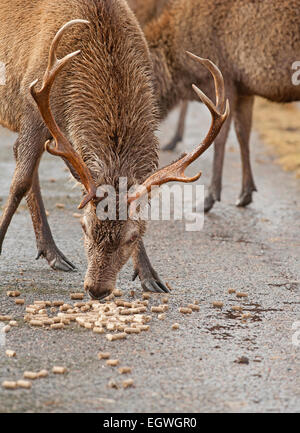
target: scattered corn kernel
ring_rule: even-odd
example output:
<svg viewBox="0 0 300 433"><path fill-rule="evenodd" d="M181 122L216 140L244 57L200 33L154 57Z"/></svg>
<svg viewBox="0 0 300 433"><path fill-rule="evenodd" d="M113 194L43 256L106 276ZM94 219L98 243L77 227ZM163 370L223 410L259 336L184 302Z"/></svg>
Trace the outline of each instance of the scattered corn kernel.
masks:
<svg viewBox="0 0 300 433"><path fill-rule="evenodd" d="M16 352L12 350L6 350L6 352L5 352L8 357L15 357L16 356Z"/></svg>
<svg viewBox="0 0 300 433"><path fill-rule="evenodd" d="M52 370L53 373L56 374L63 374L67 372L67 368L62 366L54 366Z"/></svg>
<svg viewBox="0 0 300 433"><path fill-rule="evenodd" d="M117 289L114 289L116 290L113 290L113 295L116 297L120 297L124 294L123 293L121 290Z"/></svg>
<svg viewBox="0 0 300 433"><path fill-rule="evenodd" d="M43 325L44 325L48 326L53 324L54 323L53 319L49 319L51 318L48 319L44 319L43 321Z"/></svg>
<svg viewBox="0 0 300 433"><path fill-rule="evenodd" d="M38 373L29 371L25 371L23 375L23 376L25 379L29 379L34 380L38 378Z"/></svg>
<svg viewBox="0 0 300 433"><path fill-rule="evenodd" d="M43 378L47 377L49 373L48 372L48 371L44 369L42 370L41 371L37 373L37 377L39 378Z"/></svg>
<svg viewBox="0 0 300 433"><path fill-rule="evenodd" d="M122 332L121 333L111 334L106 334L106 338L110 341L120 340L121 339L125 339L127 338L127 334Z"/></svg>
<svg viewBox="0 0 300 433"><path fill-rule="evenodd" d="M33 320L30 320L29 324L33 326L43 326L43 321L39 320L31 319Z"/></svg>
<svg viewBox="0 0 300 433"><path fill-rule="evenodd" d="M72 293L71 295L70 293L70 298L73 300L82 300L84 298L85 294L83 293Z"/></svg>
<svg viewBox="0 0 300 433"><path fill-rule="evenodd" d="M253 316L249 313L244 313L246 314L242 314L241 319L247 319L252 317Z"/></svg>
<svg viewBox="0 0 300 433"><path fill-rule="evenodd" d="M18 298L20 299L15 299L15 304L18 305L23 305L25 302L25 300L23 299Z"/></svg>
<svg viewBox="0 0 300 433"><path fill-rule="evenodd" d="M244 298L249 296L248 295L247 293L237 292L236 295L236 297L240 298Z"/></svg>
<svg viewBox="0 0 300 433"><path fill-rule="evenodd" d="M192 311L200 311L200 309L199 305L193 304L188 304L187 307L192 309Z"/></svg>
<svg viewBox="0 0 300 433"><path fill-rule="evenodd" d="M99 334L103 334L105 332L103 328L101 327L94 327L93 330L93 332Z"/></svg>
<svg viewBox="0 0 300 433"><path fill-rule="evenodd" d="M213 303L213 307L216 308L221 308L219 309L223 308L224 304L223 302L218 301L214 301Z"/></svg>
<svg viewBox="0 0 300 433"><path fill-rule="evenodd" d="M240 312L244 309L240 306L232 306L231 310L232 309L234 311L240 311Z"/></svg>
<svg viewBox="0 0 300 433"><path fill-rule="evenodd" d="M180 313L185 314L190 314L192 313L192 309L190 308L184 307L180 307L179 309Z"/></svg>
<svg viewBox="0 0 300 433"><path fill-rule="evenodd" d="M84 327L87 329L92 329L93 328L93 324L89 322L85 322Z"/></svg>
<svg viewBox="0 0 300 433"><path fill-rule="evenodd" d="M136 334L140 333L140 329L138 328L134 328L128 327L124 329L124 332L128 334Z"/></svg>
<svg viewBox="0 0 300 433"><path fill-rule="evenodd" d="M128 380L124 380L123 383L123 388L125 388L125 389L133 386L134 384L134 383L133 379L126 379Z"/></svg>
<svg viewBox="0 0 300 433"><path fill-rule="evenodd" d="M98 359L109 359L110 355L110 353L106 352L99 352L97 356L98 356Z"/></svg>
<svg viewBox="0 0 300 433"><path fill-rule="evenodd" d="M132 369L131 367L120 367L118 371L119 371L120 374L126 374L131 373Z"/></svg>
<svg viewBox="0 0 300 433"><path fill-rule="evenodd" d="M83 302L78 302L74 304L74 307L76 307L80 308L84 306L86 304Z"/></svg>
<svg viewBox="0 0 300 433"><path fill-rule="evenodd" d="M133 304L130 302L128 302L124 301L124 307L129 308L133 308Z"/></svg>
<svg viewBox="0 0 300 433"><path fill-rule="evenodd" d="M18 388L17 387L17 382L13 381L6 381L2 382L2 387L6 389L10 389L10 390Z"/></svg>
<svg viewBox="0 0 300 433"><path fill-rule="evenodd" d="M149 331L150 327L149 325L139 325L139 329L142 331Z"/></svg>
<svg viewBox="0 0 300 433"><path fill-rule="evenodd" d="M172 329L175 330L179 329L180 327L181 326L177 323L175 323L172 325Z"/></svg>
<svg viewBox="0 0 300 433"><path fill-rule="evenodd" d="M107 323L106 325L106 329L110 331L112 331L116 329L116 324L114 323Z"/></svg>
<svg viewBox="0 0 300 433"><path fill-rule="evenodd" d="M115 303L117 306L124 306L124 301L122 300L116 300Z"/></svg>
<svg viewBox="0 0 300 433"><path fill-rule="evenodd" d="M64 302L62 301L53 301L53 306L57 307L60 306L64 305Z"/></svg>
<svg viewBox="0 0 300 433"><path fill-rule="evenodd" d="M115 380L113 379L111 379L108 383L108 387L115 389L118 389L119 387L119 386Z"/></svg>
<svg viewBox="0 0 300 433"><path fill-rule="evenodd" d="M159 313L163 313L164 312L164 308L160 306L152 306L151 308L151 312Z"/></svg>
<svg viewBox="0 0 300 433"><path fill-rule="evenodd" d="M8 291L7 294L8 297L19 297L21 293L18 291Z"/></svg>
<svg viewBox="0 0 300 433"><path fill-rule="evenodd" d="M9 325L13 327L17 327L18 326L18 322L14 320L11 320L9 323Z"/></svg>
<svg viewBox="0 0 300 433"><path fill-rule="evenodd" d="M64 324L62 323L53 323L55 324L51 324L50 327L52 329L62 329L64 328Z"/></svg>
<svg viewBox="0 0 300 433"><path fill-rule="evenodd" d="M26 389L30 389L32 387L32 383L30 381L24 380L18 380L17 383L17 387L23 388Z"/></svg>
<svg viewBox="0 0 300 433"><path fill-rule="evenodd" d="M12 320L12 316L6 315L0 315L0 321L8 321Z"/></svg>
<svg viewBox="0 0 300 433"><path fill-rule="evenodd" d="M115 359L108 359L106 362L107 365L110 366L117 366L119 364L119 360Z"/></svg>

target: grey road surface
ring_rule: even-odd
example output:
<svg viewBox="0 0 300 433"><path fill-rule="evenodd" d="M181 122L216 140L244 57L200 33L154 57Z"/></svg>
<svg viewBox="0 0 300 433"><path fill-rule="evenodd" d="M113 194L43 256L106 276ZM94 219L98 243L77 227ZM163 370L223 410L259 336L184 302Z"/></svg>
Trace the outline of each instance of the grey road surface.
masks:
<svg viewBox="0 0 300 433"><path fill-rule="evenodd" d="M170 307L164 322L153 316L150 331L119 342L109 342L102 336L74 325L64 330L51 331L31 328L23 320L25 307L17 306L6 295L7 290L19 289L28 304L36 300L69 300L69 292L82 289L86 264L79 221L73 215L80 198L79 190L73 187L61 161L51 156L45 155L40 168L42 188L50 224L59 247L78 268L76 273L53 272L43 260L35 261L36 248L30 217L24 202L15 216L7 234L0 259L0 314L11 314L20 324L1 339L0 356L0 381L20 379L25 370L52 369L53 365L65 365L69 372L63 376L50 375L34 382L31 390L8 391L0 388L0 412L7 412L220 412L300 412L300 336L297 332L300 328L300 182L273 162L274 158L254 132L251 141L253 167L259 192L254 196L255 202L245 210L233 206L240 189L240 162L236 137L232 131L228 141L222 201L206 216L203 231L187 233L184 221L156 221L149 224L145 242L154 266L162 278L174 287L169 303ZM160 155L163 164L198 143L207 131L209 116L202 106L190 105L186 137L175 156L169 153ZM6 200L14 165L12 153L13 135L2 129L0 133L0 195L2 203ZM96 358L99 350L108 351L124 365L131 366L135 387L127 389L113 389L107 386L110 379L121 380L118 372ZM128 263L119 276L118 287L125 291L128 299L130 289L135 288L137 298L141 294L138 282L131 283L132 265ZM203 169L203 176L198 183L208 184L211 171L212 152L208 152L189 172ZM173 114L161 128L160 139L164 145L175 129L177 113ZM199 301L200 311L187 316L178 313L179 307L195 300ZM251 318L243 322L230 308L235 305L243 305L244 313L251 312ZM248 298L238 299L228 292L229 287L248 294ZM5 349L14 349L18 355L14 358L7 358ZM225 304L222 310L212 308L213 301L221 301ZM152 296L151 305L159 304L159 296ZM176 332L170 328L175 321L181 325ZM65 210L54 207L57 202L66 204ZM248 358L248 364L238 363L241 357Z"/></svg>

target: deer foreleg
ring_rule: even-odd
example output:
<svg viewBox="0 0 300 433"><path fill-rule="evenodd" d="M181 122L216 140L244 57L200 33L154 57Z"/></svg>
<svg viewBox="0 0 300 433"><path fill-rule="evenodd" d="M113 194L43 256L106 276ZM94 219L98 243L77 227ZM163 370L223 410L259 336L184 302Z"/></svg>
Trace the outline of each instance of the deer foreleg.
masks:
<svg viewBox="0 0 300 433"><path fill-rule="evenodd" d="M38 170L36 169L33 178L31 189L29 191L26 198L30 212L35 233L38 252L36 259L43 257L47 260L50 266L55 270L68 271L72 271L76 269L75 267L64 255L57 247L54 241L49 224L48 223L46 214L40 189Z"/></svg>
<svg viewBox="0 0 300 433"><path fill-rule="evenodd" d="M156 272L153 268L148 257L142 239L138 246L133 255L134 269L133 281L139 276L143 290L146 291L161 293L169 293L169 290L161 280Z"/></svg>

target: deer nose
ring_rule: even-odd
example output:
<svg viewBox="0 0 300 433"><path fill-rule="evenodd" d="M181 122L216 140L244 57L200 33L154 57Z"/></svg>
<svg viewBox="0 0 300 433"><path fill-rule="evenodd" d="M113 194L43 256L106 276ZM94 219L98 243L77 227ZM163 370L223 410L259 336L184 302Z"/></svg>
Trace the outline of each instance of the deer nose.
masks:
<svg viewBox="0 0 300 433"><path fill-rule="evenodd" d="M89 278L88 277L85 281L84 286L85 291L88 293L91 298L96 300L100 300L110 295L112 291L113 290L108 290L107 287L104 287L100 285L96 285L94 281L93 281Z"/></svg>

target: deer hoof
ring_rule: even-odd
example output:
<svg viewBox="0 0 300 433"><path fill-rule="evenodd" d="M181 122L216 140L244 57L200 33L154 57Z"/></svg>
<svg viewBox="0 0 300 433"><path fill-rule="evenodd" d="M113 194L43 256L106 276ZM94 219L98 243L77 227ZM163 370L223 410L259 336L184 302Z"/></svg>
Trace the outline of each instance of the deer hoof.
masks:
<svg viewBox="0 0 300 433"><path fill-rule="evenodd" d="M152 279L146 279L141 282L142 287L145 292L148 291L148 292L161 293L170 293L169 289L160 281Z"/></svg>
<svg viewBox="0 0 300 433"><path fill-rule="evenodd" d="M68 272L75 271L76 269L74 265L70 262L69 261L67 262L64 260L60 258L56 258L49 263L52 269L61 271Z"/></svg>
<svg viewBox="0 0 300 433"><path fill-rule="evenodd" d="M240 197L238 199L236 203L236 206L239 207L245 207L251 203L252 201L252 192L244 192L246 193L242 193Z"/></svg>
<svg viewBox="0 0 300 433"><path fill-rule="evenodd" d="M204 212L206 213L210 211L214 205L215 201L215 200L212 194L208 194L205 198L204 205Z"/></svg>
<svg viewBox="0 0 300 433"><path fill-rule="evenodd" d="M56 246L54 247L46 250L42 249L39 250L35 260L37 260L41 257L45 257L48 262L51 268L54 270L64 271L65 272L76 271L76 267L69 261L59 249Z"/></svg>

